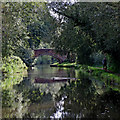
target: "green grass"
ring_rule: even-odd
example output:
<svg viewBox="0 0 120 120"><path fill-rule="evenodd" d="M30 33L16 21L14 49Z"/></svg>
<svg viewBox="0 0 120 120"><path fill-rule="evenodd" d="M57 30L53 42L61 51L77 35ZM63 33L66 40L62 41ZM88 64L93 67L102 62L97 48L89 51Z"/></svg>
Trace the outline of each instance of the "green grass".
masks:
<svg viewBox="0 0 120 120"><path fill-rule="evenodd" d="M111 73L104 71L106 70L101 69L102 67L99 68L91 66L84 65L73 63L66 63L68 62L60 64L58 63L54 63L59 67L76 67L74 68L79 70L79 72L83 73L87 73L85 74L92 76L90 75L95 76L96 76L100 78L101 78L102 81L106 83L104 84L107 84L107 79L109 82L108 88L109 87L115 90L120 91L120 76L119 76L115 73ZM110 83L114 82L118 85L116 86L114 86Z"/></svg>
<svg viewBox="0 0 120 120"><path fill-rule="evenodd" d="M76 63L71 63L66 62L59 64L60 63L55 63L51 65L56 65L58 67L75 67Z"/></svg>

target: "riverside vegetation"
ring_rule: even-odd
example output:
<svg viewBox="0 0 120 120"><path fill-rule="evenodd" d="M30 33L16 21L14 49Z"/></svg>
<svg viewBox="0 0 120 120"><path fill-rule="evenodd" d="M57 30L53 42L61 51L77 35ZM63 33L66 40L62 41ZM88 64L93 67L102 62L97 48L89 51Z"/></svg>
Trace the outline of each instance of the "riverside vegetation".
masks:
<svg viewBox="0 0 120 120"><path fill-rule="evenodd" d="M3 2L2 5L2 68L0 68L2 72L1 84L2 88L3 108L3 114L8 118L13 118L15 114L19 118L22 118L27 111L27 102L29 105L29 100L34 103L39 103L43 96L47 96L47 95L51 98L49 93L45 94L38 89L43 87L43 83L39 88L35 88L34 84L32 82L31 78L25 78L24 75L25 71L31 72L27 69L34 65L47 63L51 63L51 58L47 56L37 57L39 58L34 59L34 55L33 53L34 49L47 49L51 48L57 50L55 51L62 55L67 55L67 63L58 64L60 63L53 64L59 67L74 67L78 69L79 73L86 75L89 77L98 76L96 77L101 78L96 82L98 83L102 81L111 89L116 90L111 92L110 93L110 98L105 104L107 103L111 111L114 112L113 106L111 109L111 104L109 100L114 99L112 96L116 95L116 106L118 106L117 112L115 111L119 116L119 112L120 77L119 75L120 71L120 56L119 23L119 10L120 2L87 3L77 2L36 2ZM67 94L67 88L62 91L59 100L63 96L64 98L64 92L68 95L73 95L73 99L77 96L79 98L78 105L81 99L80 96L81 95L80 91L84 91L87 95L86 94L84 102L87 97L89 89L90 86L90 91L92 91L91 86L95 86L91 83L89 87L90 80L82 78L80 79L76 87L76 82L65 86L69 88L70 92ZM92 67L93 65L99 66L103 57L107 57L110 67L108 72L106 72L100 68ZM9 109L10 106L12 108L9 115L5 111ZM59 70L59 76L63 73ZM103 96L104 100L108 97ZM71 102L71 98L67 103ZM90 101L87 99L87 104ZM93 108L90 102L90 107ZM16 90L13 88L17 86ZM95 106L93 110L97 109ZM78 114L80 109L78 107ZM40 116L39 111L38 110L38 115ZM114 117L116 115L110 114ZM74 113L75 110L71 111ZM73 90L76 88L76 91ZM101 117L102 115L100 110ZM76 96L74 96L76 92ZM18 111L16 112L16 108ZM97 96L96 101L97 103Z"/></svg>
<svg viewBox="0 0 120 120"><path fill-rule="evenodd" d="M24 74L25 71L26 73L27 67L19 57L15 56L9 56L11 57L6 57L3 59L3 63L2 68L1 67L3 77L1 82L1 86L3 90L6 89L11 88L13 85L18 84L21 82Z"/></svg>
<svg viewBox="0 0 120 120"><path fill-rule="evenodd" d="M116 87L114 87L112 86L113 89L119 91L120 91L120 74L119 73L115 73L108 70L108 71L103 70L102 68L89 66L87 65L83 65L74 63L70 63L66 62L67 63L61 63L63 64L56 63L52 64L53 66L60 67L75 67L75 69L79 69L79 72L83 73L90 76L93 75L91 76L96 76L100 78L101 78L101 80L107 84L109 84L110 89L112 84L113 85Z"/></svg>

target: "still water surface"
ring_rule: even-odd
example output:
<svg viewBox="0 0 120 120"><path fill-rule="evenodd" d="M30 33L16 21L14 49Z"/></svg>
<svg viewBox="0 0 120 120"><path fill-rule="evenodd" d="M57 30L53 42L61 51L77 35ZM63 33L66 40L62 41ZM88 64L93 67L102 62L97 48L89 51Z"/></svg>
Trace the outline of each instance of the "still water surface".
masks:
<svg viewBox="0 0 120 120"><path fill-rule="evenodd" d="M8 92L8 90L4 90L3 93L3 111L2 109L3 118L52 118L50 119L59 118L74 118L72 119L81 118L93 118L91 119L101 118L120 119L120 93L111 89L108 88L99 78L95 78L89 77L82 73L81 73L73 68L61 68L49 67L49 65L40 65L42 66L37 66L33 69L28 72L28 76L23 78L22 82L16 85ZM70 80L65 80L68 78Z"/></svg>

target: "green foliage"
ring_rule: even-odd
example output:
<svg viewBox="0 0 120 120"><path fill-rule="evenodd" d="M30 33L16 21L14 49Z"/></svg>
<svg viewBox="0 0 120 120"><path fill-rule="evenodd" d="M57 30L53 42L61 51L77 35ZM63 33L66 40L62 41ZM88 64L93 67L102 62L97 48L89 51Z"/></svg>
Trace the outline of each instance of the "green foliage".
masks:
<svg viewBox="0 0 120 120"><path fill-rule="evenodd" d="M11 119L18 118L22 118L28 110L29 100L27 99L23 99L22 93L18 93L16 90L12 89L10 90L2 90L2 118L9 118L7 119L13 118Z"/></svg>
<svg viewBox="0 0 120 120"><path fill-rule="evenodd" d="M54 66L55 65L57 67L75 67L76 65L76 63L74 63L64 62L60 64L57 62L52 64L50 64Z"/></svg>
<svg viewBox="0 0 120 120"><path fill-rule="evenodd" d="M41 16L41 20L37 21L33 22L35 23L30 23L27 27L27 29L29 33L29 38L28 43L29 41L30 48L34 49L39 47L39 45L43 44L47 43L46 42L50 44L51 42L51 38L54 33L56 28L55 25L56 24L54 20L50 15L50 14L47 9L46 7L46 11L43 12L47 12L43 14L45 15L39 15L40 18Z"/></svg>
<svg viewBox="0 0 120 120"><path fill-rule="evenodd" d="M64 110L64 112L66 112L69 114L66 114L65 119L68 118L73 118L77 116L77 117L81 116L84 120L84 118L89 119L103 119L103 115L103 114L100 113L104 113L105 116L104 117L106 119L109 117L113 119L119 119L119 109L120 104L118 104L119 99L120 99L118 91L110 90L106 90L100 93L100 89L104 90L102 89L104 88L97 88L101 86L99 81L96 82L100 84L97 86L96 87L93 83L93 80L89 78L84 78L84 77L79 80L75 82L71 82L70 84L63 86L59 92L60 95L55 99L60 102L61 98L64 100L64 106L63 104ZM106 109L109 111L108 113L107 111L106 113ZM109 114L110 111L113 114ZM118 114L116 114L117 112Z"/></svg>
<svg viewBox="0 0 120 120"><path fill-rule="evenodd" d="M42 99L42 93L38 90L40 89L33 89L29 90L27 93L26 91L24 95L28 97L26 98L29 98L31 103L39 103Z"/></svg>
<svg viewBox="0 0 120 120"><path fill-rule="evenodd" d="M11 2L7 3L3 3L2 6L2 21L3 19L2 26L2 54L3 58L6 56L13 55L13 54L17 47L21 46L28 47L27 36L28 33L27 32L25 25L22 21L22 17L20 16L25 15L22 12L24 7L25 6L20 3L14 3Z"/></svg>
<svg viewBox="0 0 120 120"><path fill-rule="evenodd" d="M2 72L5 73L9 74L13 74L19 72L23 72L24 69L27 69L26 64L25 66L25 62L24 64L23 62L19 57L15 56L12 56L8 57L4 57L3 60Z"/></svg>
<svg viewBox="0 0 120 120"><path fill-rule="evenodd" d="M22 72L22 74L18 73L20 74L17 73L15 74L13 75L15 76L11 75L5 75L7 74L4 75L5 77L3 81L2 79L1 86L3 90L6 89L4 90L11 89L12 89L14 85L18 84L23 80L23 76L24 76Z"/></svg>
<svg viewBox="0 0 120 120"><path fill-rule="evenodd" d="M14 54L14 55L19 56L26 65L28 67L30 67L32 64L34 60L33 55L34 55L33 51L29 48L20 47L17 49L16 50Z"/></svg>
<svg viewBox="0 0 120 120"><path fill-rule="evenodd" d="M73 67L77 64L75 63L61 63L63 64L59 64L56 66L61 67Z"/></svg>
<svg viewBox="0 0 120 120"><path fill-rule="evenodd" d="M86 64L89 63L91 50L89 44L88 45L89 40L89 36L85 37L85 33L82 32L79 27L74 27L73 21L72 23L70 20L70 22L63 24L67 27L64 28L64 25L62 29L63 29L60 35L57 35L54 40L53 45L59 53L60 52L65 53L69 53L68 59L72 59L72 57L75 58L71 55L74 55L74 53L77 57L77 61L78 63L82 63Z"/></svg>
<svg viewBox="0 0 120 120"><path fill-rule="evenodd" d="M46 3L40 2L42 3L27 2L16 3L8 2L2 4L2 21L3 19L2 26L2 56L3 58L12 55L18 56L27 64L25 65L29 66L31 65L33 61L31 57L32 52L30 48L38 48L40 44L41 40L42 42L46 42L46 41L50 43L50 37L54 31L55 27L55 22L53 18L52 18L48 9L46 5Z"/></svg>
<svg viewBox="0 0 120 120"><path fill-rule="evenodd" d="M29 67L33 60L30 56L28 48L34 49L42 46L42 48L48 47L55 47L56 51L62 54L68 54L68 61L75 61L80 64L84 64L91 65L94 63L96 64L100 64L101 58L101 54L107 54L111 59L111 69L115 71L119 71L120 63L119 64L120 58L119 50L120 52L119 29L119 2L113 3L85 3L77 2L73 3L67 2L53 2L49 3L41 2L40 3L28 2L16 3L8 2L2 4L2 20L3 18L2 27L2 40L3 38L2 47L2 54L3 58L12 55L19 56ZM48 43L49 45L44 47L43 43Z"/></svg>
<svg viewBox="0 0 120 120"><path fill-rule="evenodd" d="M119 13L119 2L117 3L83 3L79 2L73 3L75 4L60 2L62 3L51 3L50 6L53 11L60 16L59 19L59 27L53 43L53 45L58 51L76 53L76 55L78 63L83 64L88 64L92 63L92 60L90 59L90 55L95 52L99 52L101 51L104 53L106 53L111 56L112 60L113 63L114 61L114 67L120 68L120 64L118 64L120 60L120 56L119 51L120 51L119 30Z"/></svg>
<svg viewBox="0 0 120 120"><path fill-rule="evenodd" d="M120 84L120 76L114 73L110 73L105 71L100 68L90 66L84 65L73 63L66 63L58 64L60 63L55 63L55 65L57 65L59 67L76 67L74 68L79 69L79 72L82 73L83 73L87 75L98 76L98 77L103 79L104 82L108 82L105 80L114 81L114 83ZM117 90L119 90L120 89L119 86L120 88L119 84ZM114 90L114 87L113 88Z"/></svg>
<svg viewBox="0 0 120 120"><path fill-rule="evenodd" d="M14 86L12 85L18 84L22 81L23 75L23 74L27 68L25 64L19 57L13 56L9 56L11 57L4 57L3 62L2 68L3 78L4 78L1 83L2 90L3 89L10 89ZM14 73L14 77L13 75Z"/></svg>

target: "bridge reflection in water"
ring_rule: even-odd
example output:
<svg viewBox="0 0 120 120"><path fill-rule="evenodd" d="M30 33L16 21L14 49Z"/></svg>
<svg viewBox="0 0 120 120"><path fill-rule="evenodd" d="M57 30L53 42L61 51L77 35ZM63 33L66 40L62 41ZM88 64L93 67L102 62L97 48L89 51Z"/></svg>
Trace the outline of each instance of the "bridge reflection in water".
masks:
<svg viewBox="0 0 120 120"><path fill-rule="evenodd" d="M75 80L73 81L78 80L76 78L72 78L62 77L52 77L51 79L43 78L35 78L35 83L48 83L61 82L66 82L72 80L72 81Z"/></svg>

